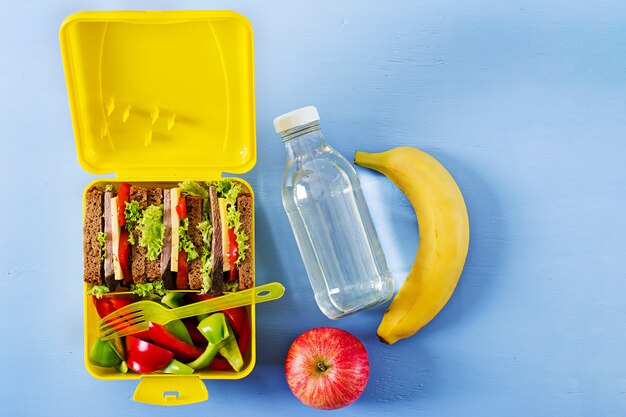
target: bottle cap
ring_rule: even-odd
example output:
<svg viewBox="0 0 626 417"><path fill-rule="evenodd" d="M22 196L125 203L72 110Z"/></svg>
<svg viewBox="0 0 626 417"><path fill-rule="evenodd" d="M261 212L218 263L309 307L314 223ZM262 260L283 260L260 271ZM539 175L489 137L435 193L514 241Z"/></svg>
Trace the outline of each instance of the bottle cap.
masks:
<svg viewBox="0 0 626 417"><path fill-rule="evenodd" d="M280 133L296 127L320 120L320 118L316 107L312 106L306 106L281 115L275 118L273 122L276 133Z"/></svg>

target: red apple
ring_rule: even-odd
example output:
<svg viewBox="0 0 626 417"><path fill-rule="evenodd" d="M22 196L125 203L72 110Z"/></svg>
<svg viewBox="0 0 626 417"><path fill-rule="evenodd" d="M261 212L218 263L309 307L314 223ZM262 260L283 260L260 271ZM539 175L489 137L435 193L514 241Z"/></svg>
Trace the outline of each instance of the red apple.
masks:
<svg viewBox="0 0 626 417"><path fill-rule="evenodd" d="M294 394L302 403L315 408L327 410L335 409L347 406L357 400L364 390L368 381L370 368L366 349L358 339L346 331L337 328L322 327L309 330L300 335L292 344L287 354L285 368L288 385Z"/></svg>

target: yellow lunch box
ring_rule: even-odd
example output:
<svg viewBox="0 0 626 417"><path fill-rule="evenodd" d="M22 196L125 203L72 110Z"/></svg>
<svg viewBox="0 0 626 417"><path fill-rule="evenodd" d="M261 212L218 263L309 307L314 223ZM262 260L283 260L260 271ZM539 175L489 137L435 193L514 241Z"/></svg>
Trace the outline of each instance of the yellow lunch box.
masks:
<svg viewBox="0 0 626 417"><path fill-rule="evenodd" d="M144 186L172 186L186 179L208 181L220 179L224 172L235 174L248 172L256 163L253 36L252 26L245 17L230 11L116 11L112 12L81 12L68 17L60 28L60 40L79 163L84 169L93 174L115 173L115 178L99 178L88 185L85 191L94 185L117 184L123 181ZM86 368L95 378L115 380L140 380L133 397L136 401L162 405L181 405L207 400L208 393L203 379L241 379L252 371L256 358L255 305L248 306L251 332L251 346L244 358L246 364L242 372L202 370L190 376L126 374L119 373L112 368L100 368L89 363L88 352L97 334L98 316L89 295L84 295L84 343ZM250 253L254 260L254 236L250 236ZM252 188L243 180L235 178L246 186L253 196Z"/></svg>

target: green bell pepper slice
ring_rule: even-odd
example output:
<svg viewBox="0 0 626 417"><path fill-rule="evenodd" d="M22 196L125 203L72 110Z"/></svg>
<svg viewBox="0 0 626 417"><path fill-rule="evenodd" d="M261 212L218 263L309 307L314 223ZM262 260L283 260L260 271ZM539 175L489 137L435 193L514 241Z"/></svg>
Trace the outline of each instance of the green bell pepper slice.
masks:
<svg viewBox="0 0 626 417"><path fill-rule="evenodd" d="M127 363L125 362L127 361L122 361L120 364L116 365L115 364L115 369L119 372L123 374L125 374L129 372L129 368Z"/></svg>
<svg viewBox="0 0 626 417"><path fill-rule="evenodd" d="M170 291L162 297L161 302L171 308L181 307L184 303L184 299L185 293L177 292Z"/></svg>
<svg viewBox="0 0 626 417"><path fill-rule="evenodd" d="M227 324L229 335L223 345L219 350L219 353L228 361L235 371L240 372L244 365L244 362L236 339L229 324Z"/></svg>
<svg viewBox="0 0 626 417"><path fill-rule="evenodd" d="M119 357L122 361L125 359L125 348L121 338L119 337L114 337L116 338L110 340L109 342Z"/></svg>
<svg viewBox="0 0 626 417"><path fill-rule="evenodd" d="M102 367L110 367L118 365L122 362L123 359L116 350L112 343L108 341L104 341L99 338L96 338L89 352L89 360L94 365Z"/></svg>
<svg viewBox="0 0 626 417"><path fill-rule="evenodd" d="M168 322L165 326L169 332L179 339L185 341L186 343L193 344L191 337L184 323L180 320L175 320ZM169 292L163 296L161 300L161 304L170 308L175 308L182 305L182 297L186 294L182 293L177 293Z"/></svg>
<svg viewBox="0 0 626 417"><path fill-rule="evenodd" d="M193 345L193 342L185 324L180 320L175 320L168 322L165 326L169 332L177 338L189 344Z"/></svg>
<svg viewBox="0 0 626 417"><path fill-rule="evenodd" d="M224 313L217 313L209 316L202 320L198 325L198 329L208 341L207 347L200 357L188 364L187 365L196 370L204 368L210 365L217 353L227 340L232 333L229 329Z"/></svg>
<svg viewBox="0 0 626 417"><path fill-rule="evenodd" d="M178 374L185 375L192 374L195 370L194 368L183 363L175 359L173 359L165 368L159 371L160 373L173 374Z"/></svg>

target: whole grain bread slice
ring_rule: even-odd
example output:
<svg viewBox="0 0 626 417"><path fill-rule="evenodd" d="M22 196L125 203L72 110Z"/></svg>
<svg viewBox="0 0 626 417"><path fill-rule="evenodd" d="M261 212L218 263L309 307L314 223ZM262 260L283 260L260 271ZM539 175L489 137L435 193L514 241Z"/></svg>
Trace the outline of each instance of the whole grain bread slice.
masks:
<svg viewBox="0 0 626 417"><path fill-rule="evenodd" d="M202 234L198 227L198 225L202 222L203 204L203 199L200 197L190 196L186 196L187 217L189 220L188 235L195 248L199 255L199 257L189 262L188 263L188 275L189 287L192 289L201 289L203 286L202 271L202 262L201 258L203 253L203 243Z"/></svg>
<svg viewBox="0 0 626 417"><path fill-rule="evenodd" d="M239 270L239 281L238 288L241 290L251 288L254 286L254 262L252 250L253 244L253 204L251 194L243 193L237 197L237 210L239 211L242 224L242 230L248 238L248 243L249 249L246 251L245 256L240 262L238 266Z"/></svg>
<svg viewBox="0 0 626 417"><path fill-rule="evenodd" d="M94 285L102 285L104 276L103 265L101 258L102 251L98 239L98 234L103 231L103 199L104 193L93 186L85 193L83 232L84 275L84 282Z"/></svg>
<svg viewBox="0 0 626 417"><path fill-rule="evenodd" d="M141 236L141 232L136 228L134 228L133 233L135 243L131 249L131 273L134 283L146 283L147 248L143 247L139 245L139 240ZM146 209L148 204L148 194L147 189L137 186L131 185L130 189L129 198L130 201L137 201L140 209L142 211Z"/></svg>

